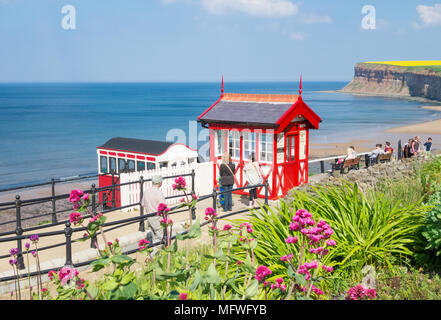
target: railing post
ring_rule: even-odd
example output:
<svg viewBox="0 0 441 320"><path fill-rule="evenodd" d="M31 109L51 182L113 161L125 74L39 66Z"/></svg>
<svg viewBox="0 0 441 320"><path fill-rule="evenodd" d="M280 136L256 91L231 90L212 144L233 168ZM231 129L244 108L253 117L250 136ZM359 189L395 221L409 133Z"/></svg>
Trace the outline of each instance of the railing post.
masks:
<svg viewBox="0 0 441 320"><path fill-rule="evenodd" d="M23 230L21 224L21 203L20 196L16 194L16 233L17 237L21 237L23 234ZM25 269L25 268L22 251L22 242L21 238L17 238L17 247L18 251L17 258L17 264L19 269L21 270Z"/></svg>
<svg viewBox="0 0 441 320"><path fill-rule="evenodd" d="M216 212L217 206L217 193L216 189L213 189L212 198L212 207Z"/></svg>
<svg viewBox="0 0 441 320"><path fill-rule="evenodd" d="M114 172L112 172L112 208L115 208L116 207L115 198L115 185L114 176Z"/></svg>
<svg viewBox="0 0 441 320"><path fill-rule="evenodd" d="M195 171L193 168L191 173L192 185L192 197L195 193ZM193 220L197 218L196 217L195 207L193 207L192 210L192 218ZM215 209L214 207L213 209Z"/></svg>
<svg viewBox="0 0 441 320"><path fill-rule="evenodd" d="M95 216L97 212L96 201L96 185L92 183L91 188L92 195L91 199L92 215ZM96 245L97 239L96 235L91 238L91 242L90 246L91 248L96 249Z"/></svg>
<svg viewBox="0 0 441 320"><path fill-rule="evenodd" d="M65 266L72 266L72 243L71 239L73 231L71 227L71 225L69 221L68 220L65 224L66 228L64 229L66 241L66 257Z"/></svg>
<svg viewBox="0 0 441 320"><path fill-rule="evenodd" d="M325 165L324 161L320 161L320 166L322 175L325 171Z"/></svg>
<svg viewBox="0 0 441 320"><path fill-rule="evenodd" d="M268 206L269 190L269 184L267 178L265 181L265 211L268 212L268 210L266 206Z"/></svg>
<svg viewBox="0 0 441 320"><path fill-rule="evenodd" d="M52 223L55 224L58 222L57 219L56 212L56 208L55 191L55 180L53 177L51 180L51 185L52 203Z"/></svg>
<svg viewBox="0 0 441 320"><path fill-rule="evenodd" d="M139 231L141 232L145 232L145 224L144 219L141 218L145 215L144 214L144 208L142 203L143 197L143 192L144 180L142 175L140 178L140 196L139 200L140 210L140 217L141 217L139 224Z"/></svg>

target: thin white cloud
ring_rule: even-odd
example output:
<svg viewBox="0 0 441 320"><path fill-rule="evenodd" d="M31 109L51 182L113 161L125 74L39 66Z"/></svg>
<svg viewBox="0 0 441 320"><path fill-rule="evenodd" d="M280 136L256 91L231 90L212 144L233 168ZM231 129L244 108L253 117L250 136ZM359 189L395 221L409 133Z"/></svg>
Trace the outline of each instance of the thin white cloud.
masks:
<svg viewBox="0 0 441 320"><path fill-rule="evenodd" d="M201 0L203 7L209 12L213 14L220 15L231 13L238 12L254 16L269 17L276 17L291 16L297 14L299 9L297 5L288 0Z"/></svg>
<svg viewBox="0 0 441 320"><path fill-rule="evenodd" d="M304 14L303 21L307 24L320 24L322 23L327 24L332 23L332 19L330 16L326 15L319 15L314 13Z"/></svg>
<svg viewBox="0 0 441 320"><path fill-rule="evenodd" d="M418 5L416 9L422 23L413 23L414 28L416 29L420 29L423 27L437 26L441 26L441 4L436 4L433 6Z"/></svg>
<svg viewBox="0 0 441 320"><path fill-rule="evenodd" d="M293 40L298 41L303 41L305 39L306 35L302 32L294 32L290 34L290 38Z"/></svg>

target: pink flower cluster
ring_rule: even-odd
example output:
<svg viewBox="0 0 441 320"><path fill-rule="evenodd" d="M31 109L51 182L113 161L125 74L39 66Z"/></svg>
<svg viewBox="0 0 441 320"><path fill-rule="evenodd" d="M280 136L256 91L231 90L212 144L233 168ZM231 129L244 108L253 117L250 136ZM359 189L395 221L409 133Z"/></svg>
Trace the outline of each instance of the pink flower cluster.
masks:
<svg viewBox="0 0 441 320"><path fill-rule="evenodd" d="M228 224L223 227L223 231L227 231L232 229L232 226Z"/></svg>
<svg viewBox="0 0 441 320"><path fill-rule="evenodd" d="M71 223L73 223L75 225L81 224L84 218L82 217L81 213L76 212L72 212L70 215L69 219Z"/></svg>
<svg viewBox="0 0 441 320"><path fill-rule="evenodd" d="M375 299L376 297L376 291L373 289L367 289L365 288L360 284L357 285L349 289L346 295L346 300L368 300Z"/></svg>
<svg viewBox="0 0 441 320"><path fill-rule="evenodd" d="M294 237L290 236L284 241L289 244L294 244L298 242L298 237L296 236Z"/></svg>
<svg viewBox="0 0 441 320"><path fill-rule="evenodd" d="M205 210L205 218L204 218L205 220L214 219L217 215L217 214L213 208L209 207Z"/></svg>
<svg viewBox="0 0 441 320"><path fill-rule="evenodd" d="M314 260L309 263L305 263L305 264L299 266L298 271L299 274L305 275L305 279L308 281L311 277L310 271L308 270L315 269L318 267L318 263Z"/></svg>
<svg viewBox="0 0 441 320"><path fill-rule="evenodd" d="M166 218L168 217L164 217L160 220L160 223L163 227L167 227L173 225L173 220L171 219Z"/></svg>
<svg viewBox="0 0 441 320"><path fill-rule="evenodd" d="M259 266L256 271L255 274L255 279L258 280L259 283L263 283L264 286L266 286L269 284L266 280L265 282L266 277L272 274L272 272L268 267L264 266Z"/></svg>
<svg viewBox="0 0 441 320"><path fill-rule="evenodd" d="M89 220L89 223L92 223L100 219L103 215L101 212L100 214L98 214L93 217Z"/></svg>
<svg viewBox="0 0 441 320"><path fill-rule="evenodd" d="M170 208L168 208L166 204L162 203L161 202L158 206L157 213L158 216L163 216L167 215L170 210Z"/></svg>
<svg viewBox="0 0 441 320"><path fill-rule="evenodd" d="M275 283L271 284L271 289L274 290L277 288L278 288L282 291L286 291L286 286L287 288L286 284L282 283L284 282L283 278L277 278Z"/></svg>
<svg viewBox="0 0 441 320"><path fill-rule="evenodd" d="M140 251L145 250L146 246L148 246L149 243L150 245L150 242L149 241L145 239L141 239L138 244L139 248Z"/></svg>
<svg viewBox="0 0 441 320"><path fill-rule="evenodd" d="M245 227L248 233L253 233L252 225L248 223L242 223L240 226L241 231L243 227Z"/></svg>
<svg viewBox="0 0 441 320"><path fill-rule="evenodd" d="M297 211L295 215L292 219L292 221L289 227L291 231L298 231L304 228L309 225L310 226L311 226L315 225L315 221L312 218L312 214L307 211L307 210L302 209Z"/></svg>
<svg viewBox="0 0 441 320"><path fill-rule="evenodd" d="M77 206L76 210L79 206L77 203L82 199L85 202L89 200L89 195L84 193L82 190L72 190L69 196L69 201L73 204Z"/></svg>
<svg viewBox="0 0 441 320"><path fill-rule="evenodd" d="M293 258L293 254L289 254L284 256L283 256L279 259L282 261L290 262Z"/></svg>
<svg viewBox="0 0 441 320"><path fill-rule="evenodd" d="M67 266L63 267L62 267L58 273L58 276L60 280L62 285L64 285L71 280L77 276L78 276L79 272L74 268Z"/></svg>
<svg viewBox="0 0 441 320"><path fill-rule="evenodd" d="M179 191L185 190L186 186L186 182L184 178L183 177L179 177L175 179L175 184L172 185L173 190L181 190Z"/></svg>

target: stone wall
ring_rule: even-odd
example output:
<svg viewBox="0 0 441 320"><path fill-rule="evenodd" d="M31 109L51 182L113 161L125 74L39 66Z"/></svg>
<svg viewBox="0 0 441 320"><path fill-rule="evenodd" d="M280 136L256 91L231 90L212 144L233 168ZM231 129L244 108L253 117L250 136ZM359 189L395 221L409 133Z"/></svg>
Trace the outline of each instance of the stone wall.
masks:
<svg viewBox="0 0 441 320"><path fill-rule="evenodd" d="M340 172L335 172L333 176L328 173L312 176L309 180L309 184L298 188L299 190L303 190L307 189L311 186L324 185L340 185L345 181L352 183L357 183L359 187L362 191L372 190L382 178L387 178L391 180L401 180L407 178L411 178L415 173L415 168L428 160L423 158L417 159L413 158L399 161L393 160L390 163L378 164L368 168L361 168L358 170L352 170L341 175Z"/></svg>

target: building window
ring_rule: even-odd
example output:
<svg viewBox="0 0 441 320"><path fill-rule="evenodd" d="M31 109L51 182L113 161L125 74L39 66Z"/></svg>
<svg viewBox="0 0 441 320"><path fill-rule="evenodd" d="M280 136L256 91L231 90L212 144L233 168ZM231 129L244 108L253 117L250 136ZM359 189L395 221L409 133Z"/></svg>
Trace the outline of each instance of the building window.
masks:
<svg viewBox="0 0 441 320"><path fill-rule="evenodd" d="M119 158L121 159L118 159L118 172L121 173L126 171L126 161L127 160Z"/></svg>
<svg viewBox="0 0 441 320"><path fill-rule="evenodd" d="M230 131L229 140L229 151L232 158L240 159L240 136L241 136L240 132L236 131Z"/></svg>
<svg viewBox="0 0 441 320"><path fill-rule="evenodd" d="M100 159L100 172L104 174L107 173L108 173L108 168L107 157L105 156L101 156Z"/></svg>
<svg viewBox="0 0 441 320"><path fill-rule="evenodd" d="M261 137L260 142L260 161L268 162L272 162L273 160L273 134L264 134L262 133L260 137Z"/></svg>
<svg viewBox="0 0 441 320"><path fill-rule="evenodd" d="M147 170L152 170L156 169L156 164L151 162L147 162Z"/></svg>
<svg viewBox="0 0 441 320"><path fill-rule="evenodd" d="M217 145L217 156L222 155L224 154L226 150L225 145L225 141L226 131L224 130L218 130L216 131Z"/></svg>
<svg viewBox="0 0 441 320"><path fill-rule="evenodd" d="M168 162L161 162L160 164L160 168L167 168L168 166Z"/></svg>
<svg viewBox="0 0 441 320"><path fill-rule="evenodd" d="M109 167L110 171L109 172L111 173L113 173L111 172L116 173L116 158L110 157L109 160Z"/></svg>
<svg viewBox="0 0 441 320"><path fill-rule="evenodd" d="M127 162L128 172L134 172L135 170L135 161L133 160L128 160Z"/></svg>
<svg viewBox="0 0 441 320"><path fill-rule="evenodd" d="M255 141L255 133L251 132L247 132L243 133L243 139L244 157L245 159L249 159L249 157L252 153L256 158L255 152L256 148L254 147L256 146Z"/></svg>
<svg viewBox="0 0 441 320"><path fill-rule="evenodd" d="M137 171L144 171L146 169L145 162L141 161L137 161Z"/></svg>

